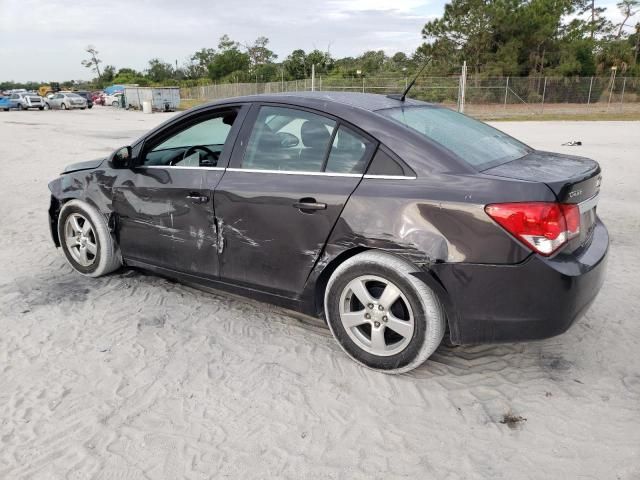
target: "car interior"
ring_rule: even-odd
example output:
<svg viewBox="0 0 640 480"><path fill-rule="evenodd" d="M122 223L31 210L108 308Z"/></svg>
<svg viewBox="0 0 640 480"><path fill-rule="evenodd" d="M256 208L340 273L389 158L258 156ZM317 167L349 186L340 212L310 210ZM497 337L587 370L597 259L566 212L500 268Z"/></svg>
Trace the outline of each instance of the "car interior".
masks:
<svg viewBox="0 0 640 480"><path fill-rule="evenodd" d="M367 148L374 145L359 135L342 126L337 131L331 146L330 144L336 124L333 120L304 112L285 109L275 115L266 115L275 109L266 106L265 115L259 115L249 140L242 166L248 169L348 173L363 173L367 157Z"/></svg>
<svg viewBox="0 0 640 480"><path fill-rule="evenodd" d="M147 166L210 167L216 167L227 137L237 116L237 111L231 111L205 120L190 126L173 135L148 151L144 157L142 165Z"/></svg>

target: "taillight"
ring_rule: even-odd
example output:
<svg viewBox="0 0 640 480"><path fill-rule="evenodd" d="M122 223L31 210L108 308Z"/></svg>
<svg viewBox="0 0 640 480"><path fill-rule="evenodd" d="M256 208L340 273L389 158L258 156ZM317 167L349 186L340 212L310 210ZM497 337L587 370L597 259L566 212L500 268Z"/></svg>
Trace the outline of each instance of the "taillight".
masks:
<svg viewBox="0 0 640 480"><path fill-rule="evenodd" d="M564 204L548 202L528 202L526 203L513 203L491 204L486 206L485 210L488 215L511 234L526 245L536 252L547 257L580 233L580 212L578 206L574 204Z"/></svg>

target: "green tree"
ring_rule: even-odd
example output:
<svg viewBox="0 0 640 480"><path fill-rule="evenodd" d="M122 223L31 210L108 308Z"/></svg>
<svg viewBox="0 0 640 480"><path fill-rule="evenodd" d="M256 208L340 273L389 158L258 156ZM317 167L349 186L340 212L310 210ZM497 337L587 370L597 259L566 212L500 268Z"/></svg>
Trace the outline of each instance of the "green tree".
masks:
<svg viewBox="0 0 640 480"><path fill-rule="evenodd" d="M315 65L315 70L316 74L326 74L330 72L333 66L333 60L328 52L323 52L317 49L315 49L309 53L306 58L309 74L311 70L311 65Z"/></svg>
<svg viewBox="0 0 640 480"><path fill-rule="evenodd" d="M208 71L209 77L213 80L218 81L233 74L236 79L241 80L246 79L250 63L249 55L240 51L240 43L231 40L225 33L220 39L218 47L220 51L215 56L213 62L208 65Z"/></svg>
<svg viewBox="0 0 640 480"><path fill-rule="evenodd" d="M148 68L146 72L149 79L153 82L162 82L173 78L174 74L174 69L172 65L161 60L157 58L152 58L149 62Z"/></svg>
<svg viewBox="0 0 640 480"><path fill-rule="evenodd" d="M94 46L90 45L85 48L85 52L89 53L89 59L82 60L81 63L83 66L96 72L100 83L102 81L100 68L99 65L103 61L98 58L99 53Z"/></svg>
<svg viewBox="0 0 640 480"><path fill-rule="evenodd" d="M619 28L615 39L620 39L623 33L624 28L626 24L630 17L634 16L637 12L640 5L640 0L623 0L616 4L620 11L623 16L623 21L619 24Z"/></svg>
<svg viewBox="0 0 640 480"><path fill-rule="evenodd" d="M189 63L185 67L185 77L192 79L196 79L206 77L208 74L208 67L215 60L216 52L213 48L202 48L194 53L189 59Z"/></svg>
<svg viewBox="0 0 640 480"><path fill-rule="evenodd" d="M102 74L102 83L105 84L112 82L115 76L116 68L112 65L108 65L104 67Z"/></svg>
<svg viewBox="0 0 640 480"><path fill-rule="evenodd" d="M284 68L287 73L288 78L295 79L303 79L309 77L309 70L307 57L305 51L301 49L296 49L284 60L283 65Z"/></svg>
<svg viewBox="0 0 640 480"><path fill-rule="evenodd" d="M255 70L259 66L271 63L278 57L267 47L269 40L267 37L261 36L256 39L252 45L246 46L246 52L249 58L251 70Z"/></svg>

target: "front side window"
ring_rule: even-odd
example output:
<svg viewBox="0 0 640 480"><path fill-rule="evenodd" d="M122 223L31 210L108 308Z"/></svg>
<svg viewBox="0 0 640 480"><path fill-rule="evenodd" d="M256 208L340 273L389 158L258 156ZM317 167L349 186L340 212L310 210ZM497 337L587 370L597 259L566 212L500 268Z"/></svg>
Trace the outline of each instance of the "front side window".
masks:
<svg viewBox="0 0 640 480"><path fill-rule="evenodd" d="M163 140L146 153L142 165L149 166L203 167L216 167L230 131L237 116L237 110L232 110L219 113L201 120L196 123L192 124Z"/></svg>
<svg viewBox="0 0 640 480"><path fill-rule="evenodd" d="M262 106L260 110L252 130L242 164L242 168L249 169L291 171L322 172L324 167L336 122L320 115L301 110L280 107Z"/></svg>
<svg viewBox="0 0 640 480"><path fill-rule="evenodd" d="M409 106L381 110L377 112L411 129L416 131L425 137L443 146L474 167L481 170L520 158L530 153L531 149L522 143L500 131L484 123L445 108L421 106Z"/></svg>

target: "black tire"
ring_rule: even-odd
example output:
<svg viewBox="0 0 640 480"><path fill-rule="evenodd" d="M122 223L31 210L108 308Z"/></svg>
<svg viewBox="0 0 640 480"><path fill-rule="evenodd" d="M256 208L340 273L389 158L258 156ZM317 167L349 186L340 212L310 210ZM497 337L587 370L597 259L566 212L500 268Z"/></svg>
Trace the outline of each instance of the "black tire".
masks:
<svg viewBox="0 0 640 480"><path fill-rule="evenodd" d="M113 101L111 105L114 107L119 107L119 102L115 101Z"/></svg>
<svg viewBox="0 0 640 480"><path fill-rule="evenodd" d="M81 110L85 110L87 108L85 107L81 107Z"/></svg>
<svg viewBox="0 0 640 480"><path fill-rule="evenodd" d="M72 268L85 276L98 277L113 272L122 266L121 256L114 239L109 230L106 219L96 208L80 200L71 200L62 207L58 220L57 228L61 246L66 259ZM92 264L85 267L75 259L66 241L65 229L67 220L73 214L79 215L89 222L92 228L93 236L97 249Z"/></svg>
<svg viewBox="0 0 640 480"><path fill-rule="evenodd" d="M67 110L67 107L65 103L62 103L60 108L63 110Z"/></svg>
<svg viewBox="0 0 640 480"><path fill-rule="evenodd" d="M90 109L94 106L92 105L91 105L86 108Z"/></svg>
<svg viewBox="0 0 640 480"><path fill-rule="evenodd" d="M325 314L330 330L344 351L357 362L376 371L395 374L407 372L421 365L439 346L445 333L445 315L439 300L431 289L412 274L420 269L410 263L393 255L378 251L366 251L350 258L337 267L330 278L325 293ZM408 303L409 310L413 316L413 332L411 336L407 335L407 343L401 351L386 356L376 355L361 348L347 331L341 319L340 311L343 294L352 280L372 276L386 280L397 288L403 297L397 300ZM370 324L369 331L374 327ZM368 307L363 304L365 311Z"/></svg>
<svg viewBox="0 0 640 480"><path fill-rule="evenodd" d="M41 111L44 110L44 109L43 105L42 107L39 107L40 112Z"/></svg>
<svg viewBox="0 0 640 480"><path fill-rule="evenodd" d="M25 110L25 109L21 103L19 103L18 106L18 110L23 111L21 110Z"/></svg>

